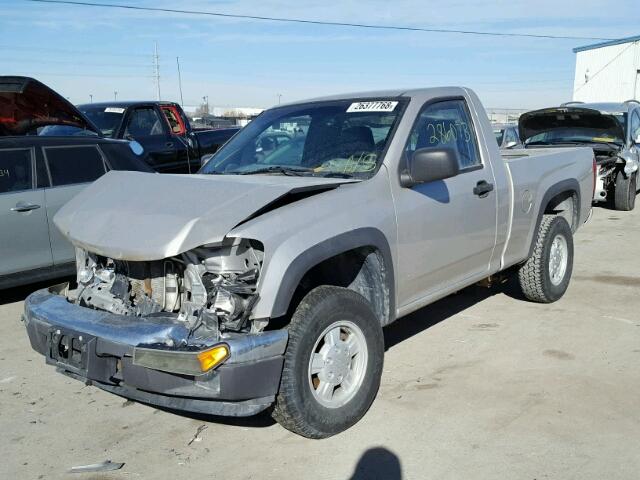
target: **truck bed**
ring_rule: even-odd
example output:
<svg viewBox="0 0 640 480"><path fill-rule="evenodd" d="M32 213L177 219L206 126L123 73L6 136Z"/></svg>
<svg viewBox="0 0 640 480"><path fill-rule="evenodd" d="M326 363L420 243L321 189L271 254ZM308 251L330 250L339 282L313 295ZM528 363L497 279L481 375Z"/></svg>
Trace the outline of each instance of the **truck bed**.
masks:
<svg viewBox="0 0 640 480"><path fill-rule="evenodd" d="M586 147L574 148L543 148L501 152L507 171L511 201L510 224L508 230L507 239L502 252L501 262L502 268L506 268L527 257L537 226L538 210L542 195L555 185L573 178L579 182L577 191L591 191L593 168L593 149ZM592 198L588 195L584 195L574 207L577 212L575 222L570 221L574 230L586 221Z"/></svg>

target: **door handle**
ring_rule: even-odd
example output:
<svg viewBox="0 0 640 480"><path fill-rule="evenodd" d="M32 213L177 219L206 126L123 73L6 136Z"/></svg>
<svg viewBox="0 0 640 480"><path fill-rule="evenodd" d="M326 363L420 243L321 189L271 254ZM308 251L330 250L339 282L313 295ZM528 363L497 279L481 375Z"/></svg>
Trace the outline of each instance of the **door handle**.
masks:
<svg viewBox="0 0 640 480"><path fill-rule="evenodd" d="M174 146L174 143L172 142L166 142L165 146L170 148Z"/></svg>
<svg viewBox="0 0 640 480"><path fill-rule="evenodd" d="M486 180L482 180L478 182L477 183L475 188L474 186L473 193L481 198L483 198L487 196L494 189L494 185L485 181Z"/></svg>
<svg viewBox="0 0 640 480"><path fill-rule="evenodd" d="M32 204L24 202L21 201L16 204L16 206L11 208L10 210L16 212L26 212L40 208L41 206L36 204Z"/></svg>

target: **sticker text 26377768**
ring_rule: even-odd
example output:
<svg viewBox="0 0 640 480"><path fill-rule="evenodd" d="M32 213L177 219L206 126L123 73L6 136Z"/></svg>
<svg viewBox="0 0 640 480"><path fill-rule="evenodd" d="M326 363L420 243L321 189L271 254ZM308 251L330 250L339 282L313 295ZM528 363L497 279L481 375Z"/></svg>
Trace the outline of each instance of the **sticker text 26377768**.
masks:
<svg viewBox="0 0 640 480"><path fill-rule="evenodd" d="M347 113L364 112L390 112L394 110L398 103L397 101L370 101L366 102L356 102L351 104L347 110Z"/></svg>

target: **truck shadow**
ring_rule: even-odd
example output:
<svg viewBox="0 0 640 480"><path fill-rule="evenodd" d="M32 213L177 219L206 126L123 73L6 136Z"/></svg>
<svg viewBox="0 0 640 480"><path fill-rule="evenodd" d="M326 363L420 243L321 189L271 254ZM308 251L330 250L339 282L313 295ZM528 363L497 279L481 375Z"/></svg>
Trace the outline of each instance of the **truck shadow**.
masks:
<svg viewBox="0 0 640 480"><path fill-rule="evenodd" d="M417 311L403 318L384 328L385 350L389 350L398 344L463 311L472 306L497 294L503 294L519 300L523 299L514 281L510 280L503 284L490 287L472 286L466 288L457 293L444 298ZM160 410L200 421L232 426L236 426L248 428L263 428L273 426L276 422L271 418L270 409L251 417L224 417L172 410L163 408ZM366 452L353 475L352 479L379 478L400 479L400 476L371 477L367 476L371 458Z"/></svg>
<svg viewBox="0 0 640 480"><path fill-rule="evenodd" d="M454 294L448 296L402 318L388 326L384 328L385 346L385 351L410 338L492 296L502 293L514 299L525 300L514 281L511 279L503 284L490 287L483 287L475 285L466 288Z"/></svg>
<svg viewBox="0 0 640 480"><path fill-rule="evenodd" d="M264 428L272 426L276 424L275 420L271 417L271 408L250 417L228 417L188 412L150 405L152 408L183 417L204 422L237 427L254 428Z"/></svg>

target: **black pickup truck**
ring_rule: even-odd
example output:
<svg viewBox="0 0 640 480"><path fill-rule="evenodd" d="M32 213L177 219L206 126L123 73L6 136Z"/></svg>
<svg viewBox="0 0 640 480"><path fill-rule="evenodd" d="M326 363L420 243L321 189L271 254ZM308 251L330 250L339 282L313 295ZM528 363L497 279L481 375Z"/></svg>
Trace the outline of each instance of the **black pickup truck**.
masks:
<svg viewBox="0 0 640 480"><path fill-rule="evenodd" d="M160 172L183 173L194 173L200 169L202 156L214 153L230 138L238 131L241 127L207 130L194 130L180 105L172 102L154 101L130 101L126 102L113 102L95 103L79 105L78 109L96 125L105 137L130 139L134 139L142 145L147 153L151 167Z"/></svg>

